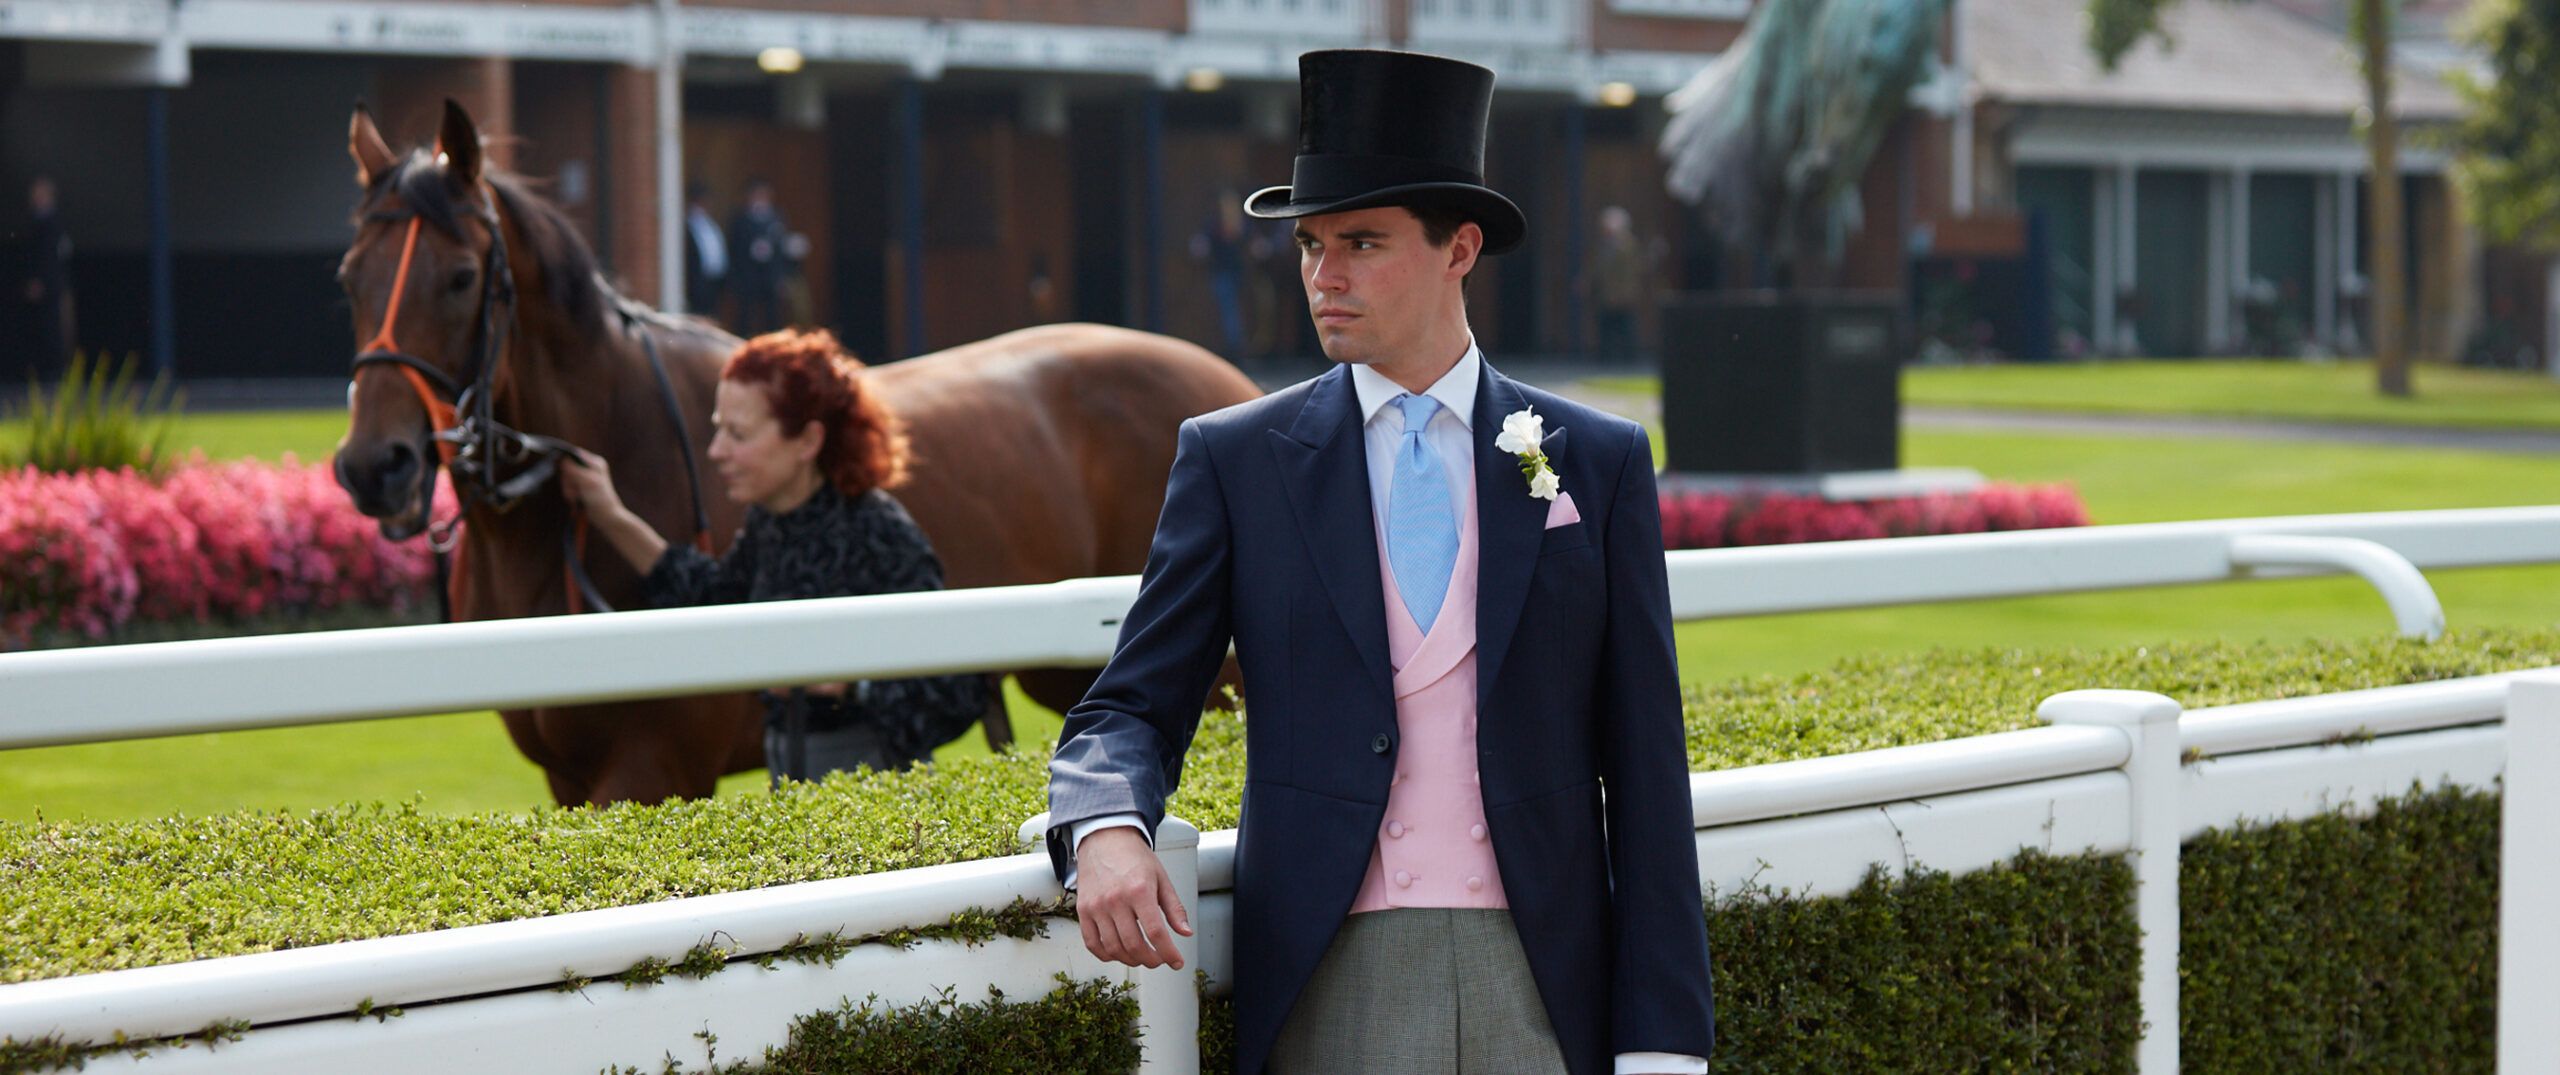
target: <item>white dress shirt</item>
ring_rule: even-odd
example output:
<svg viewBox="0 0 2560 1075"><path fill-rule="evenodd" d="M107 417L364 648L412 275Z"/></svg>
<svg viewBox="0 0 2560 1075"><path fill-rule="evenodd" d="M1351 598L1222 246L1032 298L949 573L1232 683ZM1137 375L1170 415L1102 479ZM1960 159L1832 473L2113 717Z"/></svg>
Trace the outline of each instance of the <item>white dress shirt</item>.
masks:
<svg viewBox="0 0 2560 1075"><path fill-rule="evenodd" d="M725 277L727 262L725 239L719 225L708 212L697 206L688 210L687 225L698 251L703 276L710 279L719 279Z"/></svg>
<svg viewBox="0 0 2560 1075"><path fill-rule="evenodd" d="M1451 504L1461 509L1472 502L1475 477L1472 438L1472 411L1482 371L1482 355L1472 339L1464 356L1424 392L1441 404L1423 431L1427 445L1441 455L1450 486ZM1349 371L1362 417L1373 526L1384 526L1397 451L1405 434L1403 411L1392 403L1408 390L1365 364L1353 364ZM1667 1053L1628 1053L1617 1056L1616 1075L1705 1075L1710 1070L1705 1058ZM1120 825L1135 828L1152 843L1139 814L1123 813L1088 819L1071 826L1071 847L1078 847L1091 833ZM1076 886L1076 869L1071 861L1064 886L1071 890Z"/></svg>

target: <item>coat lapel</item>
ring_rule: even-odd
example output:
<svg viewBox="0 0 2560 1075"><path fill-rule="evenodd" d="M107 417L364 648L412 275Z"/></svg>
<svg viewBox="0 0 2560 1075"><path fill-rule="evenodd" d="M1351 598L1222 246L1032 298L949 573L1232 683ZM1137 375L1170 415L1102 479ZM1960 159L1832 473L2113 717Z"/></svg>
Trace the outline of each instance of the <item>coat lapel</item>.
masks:
<svg viewBox="0 0 2560 1075"><path fill-rule="evenodd" d="M1514 383L1487 364L1482 369L1471 436L1475 444L1476 497L1479 523L1478 656L1478 697L1488 701L1497 697L1494 688L1522 613L1543 532L1548 502L1529 495L1517 457L1496 448L1494 442L1506 416L1528 406ZM1562 450L1565 430L1549 430L1544 447L1551 454Z"/></svg>
<svg viewBox="0 0 2560 1075"><path fill-rule="evenodd" d="M1315 383L1296 421L1287 432L1270 431L1270 445L1283 480L1284 491L1328 597L1382 697L1393 698L1382 583L1376 566L1379 557L1371 505L1365 446L1356 393L1346 370L1338 365Z"/></svg>

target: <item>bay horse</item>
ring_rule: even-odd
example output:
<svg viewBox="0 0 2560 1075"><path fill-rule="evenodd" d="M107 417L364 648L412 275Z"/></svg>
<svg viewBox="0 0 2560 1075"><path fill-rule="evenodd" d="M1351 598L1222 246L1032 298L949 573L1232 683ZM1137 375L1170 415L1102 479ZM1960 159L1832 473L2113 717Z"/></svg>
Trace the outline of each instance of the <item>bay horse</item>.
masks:
<svg viewBox="0 0 2560 1075"><path fill-rule="evenodd" d="M448 100L436 146L396 156L361 105L351 118L349 147L363 193L340 272L361 346L351 378L349 427L334 456L334 472L356 507L396 541L431 530L438 468L451 472L462 522L451 589L457 621L575 612L581 591L622 608L642 605L641 576L613 555L576 556L572 520L541 446L574 443L607 459L627 505L671 541L725 547L744 518L703 458L719 370L740 341L703 321L664 314L617 292L570 221L520 179L488 163L472 118ZM911 480L895 493L935 544L951 587L1007 585L1136 572L1143 568L1182 419L1255 397L1256 386L1223 360L1180 340L1093 324L1028 329L864 372L910 427ZM750 693L502 712L509 737L543 772L561 805L708 796L721 775L763 766L762 710ZM1097 673L1087 668L1019 670L1029 696L1060 711L1076 703Z"/></svg>

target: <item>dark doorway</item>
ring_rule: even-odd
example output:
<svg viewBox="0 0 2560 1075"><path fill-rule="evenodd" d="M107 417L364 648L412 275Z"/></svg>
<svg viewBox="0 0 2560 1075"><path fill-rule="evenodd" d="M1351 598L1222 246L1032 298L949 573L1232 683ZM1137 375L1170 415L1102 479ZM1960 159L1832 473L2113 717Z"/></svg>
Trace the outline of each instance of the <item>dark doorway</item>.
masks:
<svg viewBox="0 0 2560 1075"><path fill-rule="evenodd" d="M1129 102L1122 99L1076 103L1069 114L1073 261L1073 314L1077 320L1118 325L1131 324L1126 255L1137 246L1130 234L1128 209L1138 182L1138 150Z"/></svg>

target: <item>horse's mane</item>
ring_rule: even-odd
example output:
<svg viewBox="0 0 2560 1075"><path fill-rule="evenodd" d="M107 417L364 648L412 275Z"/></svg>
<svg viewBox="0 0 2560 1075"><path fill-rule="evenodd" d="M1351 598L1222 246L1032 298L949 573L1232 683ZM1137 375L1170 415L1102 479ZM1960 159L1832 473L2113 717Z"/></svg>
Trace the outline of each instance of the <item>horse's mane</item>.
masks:
<svg viewBox="0 0 2560 1075"><path fill-rule="evenodd" d="M484 177L500 203L500 211L526 240L545 289L572 325L583 331L613 331L602 316L609 310L627 320L673 331L709 335L713 331L702 323L662 312L620 293L602 274L596 256L570 220L548 200L532 189L531 180L492 166L484 168ZM395 193L429 225L459 240L464 238L458 222L464 206L455 196L444 170L427 150L416 150L371 186L356 215L358 223L388 194Z"/></svg>

